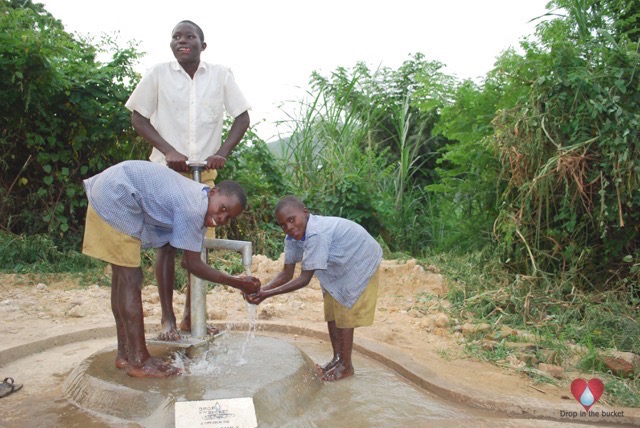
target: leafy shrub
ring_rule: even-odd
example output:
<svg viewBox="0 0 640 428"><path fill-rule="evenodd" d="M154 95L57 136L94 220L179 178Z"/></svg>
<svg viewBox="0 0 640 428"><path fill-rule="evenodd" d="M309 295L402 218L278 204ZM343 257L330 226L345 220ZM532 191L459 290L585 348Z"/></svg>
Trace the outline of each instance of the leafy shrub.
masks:
<svg viewBox="0 0 640 428"><path fill-rule="evenodd" d="M147 150L146 144L137 144L124 103L138 77L132 67L138 56L134 47L120 49L107 37L98 47L67 34L62 25L38 4L3 1L0 6L0 95L3 101L0 108L0 226L16 234L49 233L60 246L71 247L79 240L86 204L81 180L125 159L140 156ZM112 54L112 59L104 64L96 60L97 53L106 50Z"/></svg>
<svg viewBox="0 0 640 428"><path fill-rule="evenodd" d="M622 2L556 1L556 5L567 9L568 17L550 21L540 26L539 41L526 44L525 58L509 70L514 80L529 82L531 91L512 108L501 112L494 121L497 154L501 162L501 177L506 185L495 230L505 257L515 270L542 279L548 275L570 276L582 288L595 288L633 276L631 262L638 258L640 238L640 100L637 89L640 85L638 39L629 37L630 33L611 30L608 24L622 11L634 11L636 18L640 17L638 8L626 9Z"/></svg>
<svg viewBox="0 0 640 428"><path fill-rule="evenodd" d="M248 198L248 207L242 215L231 222L229 226L216 231L216 235L221 238L252 241L253 246L253 252L257 254L264 254L276 259L284 249L282 229L275 222L274 211L275 205L282 196L291 193L290 187L279 160L273 154L262 139L256 135L253 131L249 130L246 135L245 142L237 147L223 169L220 170L218 180L233 179L243 186Z"/></svg>
<svg viewBox="0 0 640 428"><path fill-rule="evenodd" d="M74 251L66 251L59 249L48 235L41 234L28 237L9 234L0 231L0 271L20 273L33 272L45 273L66 272L75 272L97 267L102 263Z"/></svg>

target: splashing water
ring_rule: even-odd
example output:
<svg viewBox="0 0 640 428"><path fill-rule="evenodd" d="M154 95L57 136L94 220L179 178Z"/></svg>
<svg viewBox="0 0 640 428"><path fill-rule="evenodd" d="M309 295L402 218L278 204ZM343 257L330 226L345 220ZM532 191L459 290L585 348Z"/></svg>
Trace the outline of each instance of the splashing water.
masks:
<svg viewBox="0 0 640 428"><path fill-rule="evenodd" d="M249 342L255 339L257 306L246 302L247 315L248 327L238 360L235 366L241 366L246 365L248 361L245 357L245 353L247 346Z"/></svg>
<svg viewBox="0 0 640 428"><path fill-rule="evenodd" d="M247 314L247 318L249 326L248 333L251 333L251 337L255 337L256 323L257 315L257 305L254 305L247 302L245 302L246 304Z"/></svg>
<svg viewBox="0 0 640 428"><path fill-rule="evenodd" d="M244 340L239 349L231 350L228 345L227 334L222 334L216 338L215 344L200 356L193 359L188 358L183 352L174 352L172 355L172 365L182 370L185 375L209 375L218 376L223 373L223 367L226 367L225 371L230 371L232 366L239 367L248 364L248 359L245 355L252 342L255 342L255 338L257 314L257 306L246 302L248 328L245 334ZM227 330L231 330L234 326L231 324L227 324Z"/></svg>
<svg viewBox="0 0 640 428"><path fill-rule="evenodd" d="M171 354L172 364L175 367L182 370L184 373L185 369L185 362L180 352L176 351Z"/></svg>
<svg viewBox="0 0 640 428"><path fill-rule="evenodd" d="M183 352L174 352L172 358L173 362L172 364L176 367L182 369L183 373L187 375L210 375L217 376L221 374L221 364L216 363L215 359L211 358L213 354L209 349L200 356L193 359L188 358Z"/></svg>

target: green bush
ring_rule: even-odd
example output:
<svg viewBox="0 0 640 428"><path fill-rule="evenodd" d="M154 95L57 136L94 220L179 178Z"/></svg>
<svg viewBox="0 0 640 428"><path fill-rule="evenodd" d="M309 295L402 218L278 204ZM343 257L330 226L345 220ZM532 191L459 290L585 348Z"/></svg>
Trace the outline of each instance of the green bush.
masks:
<svg viewBox="0 0 640 428"><path fill-rule="evenodd" d="M1 1L0 6L0 94L2 101L0 107L0 226L15 234L30 234L49 233L57 245L69 248L77 244L81 234L86 204L81 180L125 159L141 157L148 147L138 143L130 125L130 115L123 105L138 78L132 67L139 54L133 47L122 49L107 37L97 46L66 33L62 25L37 3ZM103 63L96 59L98 52L111 52L111 61Z"/></svg>
<svg viewBox="0 0 640 428"><path fill-rule="evenodd" d="M622 31L622 27L609 28L622 11L640 18L640 8L628 8L625 2L563 0L552 3L567 10L567 17L549 21L539 27L539 39L524 45L526 52L522 60L510 64L511 79L528 82L531 91L514 106L500 113L494 121L497 156L501 163L501 178L506 185L495 229L504 255L514 270L543 280L548 275L569 276L578 285L587 289L597 288L629 279L628 285L636 282L638 275L630 270L640 254L640 130L640 74L637 69L640 59L636 30Z"/></svg>
<svg viewBox="0 0 640 428"><path fill-rule="evenodd" d="M47 235L40 234L27 237L0 232L0 271L19 273L48 273L71 272L80 272L99 267L102 263L72 250L62 250L56 246L52 239Z"/></svg>
<svg viewBox="0 0 640 428"><path fill-rule="evenodd" d="M220 170L218 180L233 179L243 186L248 198L248 207L241 216L233 220L228 227L216 229L216 237L239 240L247 240L252 242L254 254L263 254L276 259L283 250L283 243L284 235L275 221L274 212L275 205L281 197L291 193L290 186L279 161L270 150L264 141L249 129L243 143L237 147L223 169Z"/></svg>

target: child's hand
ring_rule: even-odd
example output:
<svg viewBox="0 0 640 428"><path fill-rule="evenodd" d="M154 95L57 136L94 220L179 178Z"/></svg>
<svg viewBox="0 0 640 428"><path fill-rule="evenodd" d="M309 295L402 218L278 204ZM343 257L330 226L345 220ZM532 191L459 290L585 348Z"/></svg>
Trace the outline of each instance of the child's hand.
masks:
<svg viewBox="0 0 640 428"><path fill-rule="evenodd" d="M215 154L211 156L206 159L206 168L207 170L212 169L218 170L223 168L226 162L226 158L223 156Z"/></svg>
<svg viewBox="0 0 640 428"><path fill-rule="evenodd" d="M188 158L176 150L174 150L169 152L165 155L165 159L168 167L176 171L183 172L189 171L189 168L187 164Z"/></svg>
<svg viewBox="0 0 640 428"><path fill-rule="evenodd" d="M252 304L257 305L261 303L267 297L260 291L250 295L245 296L247 301Z"/></svg>
<svg viewBox="0 0 640 428"><path fill-rule="evenodd" d="M257 277L251 276L240 276L236 278L239 281L238 288L246 294L251 294L255 293L260 290L261 285L260 281Z"/></svg>

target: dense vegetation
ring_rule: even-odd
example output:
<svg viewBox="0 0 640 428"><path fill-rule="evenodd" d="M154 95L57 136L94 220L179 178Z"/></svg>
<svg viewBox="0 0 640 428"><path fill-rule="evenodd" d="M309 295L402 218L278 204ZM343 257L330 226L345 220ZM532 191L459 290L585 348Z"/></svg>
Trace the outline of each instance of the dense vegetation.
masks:
<svg viewBox="0 0 640 428"><path fill-rule="evenodd" d="M137 143L130 125L130 115L123 106L137 78L133 67L139 55L133 46L122 50L107 38L96 46L85 40L79 40L65 31L62 24L40 6L17 0L0 2L0 178L0 224L4 230L17 234L47 233L57 243L65 247L76 246L81 235L86 204L81 180L117 162L132 157L142 157L147 151L147 147ZM95 59L101 51L110 51L111 59L106 64Z"/></svg>
<svg viewBox="0 0 640 428"><path fill-rule="evenodd" d="M529 327L544 336L570 339L583 344L640 352L639 299L640 245L640 2L629 0L551 0L548 14L538 18L537 30L516 49L506 49L481 82L459 80L443 72L443 65L417 53L397 69L371 69L364 63L339 68L329 75L312 74L309 92L281 126L285 136L276 155L251 131L220 175L240 181L250 194L250 210L221 233L230 238L254 240L256 251L276 257L282 249L282 233L273 221L273 206L280 196L291 193L301 196L313 212L346 217L363 224L390 251L441 261L449 277L457 280L450 297L459 313ZM97 46L66 33L60 22L32 2L0 1L0 91L2 98L0 122L0 225L2 232L0 267L11 270L22 253L16 245L25 235L44 234L61 249L73 248L79 242L85 204L80 180L120 160L146 157L147 148L132 132L124 102L139 77L132 70L138 55L134 47L122 49L106 40ZM95 55L105 48L113 57L108 63L99 62Z"/></svg>

